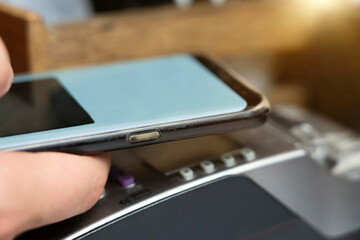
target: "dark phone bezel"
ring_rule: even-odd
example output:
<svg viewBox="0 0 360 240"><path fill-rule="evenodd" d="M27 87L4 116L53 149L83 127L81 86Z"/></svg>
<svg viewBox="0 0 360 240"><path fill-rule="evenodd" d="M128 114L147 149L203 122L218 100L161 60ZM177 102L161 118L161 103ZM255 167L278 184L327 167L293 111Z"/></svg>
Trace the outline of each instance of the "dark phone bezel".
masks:
<svg viewBox="0 0 360 240"><path fill-rule="evenodd" d="M167 123L136 128L90 135L67 139L58 139L60 140L45 143L14 147L10 149L3 149L3 151L13 151L17 150L28 151L56 151L73 153L78 154L88 154L134 147L189 138L197 137L215 134L219 134L242 129L256 127L261 125L265 122L270 110L269 104L267 100L264 96L253 89L239 76L224 64L217 60L203 55L193 55L193 57L222 80L226 84L247 101L247 106L243 111L206 117ZM159 139L135 143L129 143L128 138L130 134L151 132L152 131L157 131L161 134Z"/></svg>
<svg viewBox="0 0 360 240"><path fill-rule="evenodd" d="M219 62L206 56L194 54L193 57L214 74L243 98L247 101L247 105L244 111L251 109L261 103L263 96L247 86L242 82L238 80L244 81L240 76L236 76L232 75L230 71L225 67L220 65Z"/></svg>

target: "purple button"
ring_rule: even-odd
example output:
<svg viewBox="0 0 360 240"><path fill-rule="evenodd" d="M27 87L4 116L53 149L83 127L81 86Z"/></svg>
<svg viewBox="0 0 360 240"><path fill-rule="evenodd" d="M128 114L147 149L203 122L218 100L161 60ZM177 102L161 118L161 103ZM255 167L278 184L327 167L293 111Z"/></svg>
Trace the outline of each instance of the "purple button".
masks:
<svg viewBox="0 0 360 240"><path fill-rule="evenodd" d="M133 176L129 174L126 173L124 174L119 175L117 179L119 184L123 187L128 188L126 187L130 187L135 184L135 180Z"/></svg>

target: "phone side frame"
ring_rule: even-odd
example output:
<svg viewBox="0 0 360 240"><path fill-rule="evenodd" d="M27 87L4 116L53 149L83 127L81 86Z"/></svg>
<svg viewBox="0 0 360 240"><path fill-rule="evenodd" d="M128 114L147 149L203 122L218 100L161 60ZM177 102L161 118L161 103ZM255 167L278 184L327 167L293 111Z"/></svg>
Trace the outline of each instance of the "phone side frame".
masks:
<svg viewBox="0 0 360 240"><path fill-rule="evenodd" d="M2 150L3 151L55 151L79 154L88 154L134 147L146 145L166 142L190 138L224 133L232 131L261 126L265 122L270 111L270 105L266 97L258 92L250 85L236 72L221 61L211 56L203 56L197 54L193 56L197 59L202 58L217 66L221 71L237 81L242 88L251 93L256 100L250 101L244 97L248 104L245 110L238 112L207 117L191 119L155 125L145 126L145 127L109 132L53 141L46 143L31 144ZM130 134L151 132L152 131L158 131L160 135L159 139L135 143L129 143L128 138Z"/></svg>

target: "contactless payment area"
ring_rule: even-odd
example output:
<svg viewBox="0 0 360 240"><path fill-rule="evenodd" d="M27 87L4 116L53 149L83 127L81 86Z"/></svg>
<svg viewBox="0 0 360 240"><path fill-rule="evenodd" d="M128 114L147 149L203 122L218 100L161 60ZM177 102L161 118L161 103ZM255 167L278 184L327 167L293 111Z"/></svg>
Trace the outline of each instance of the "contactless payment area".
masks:
<svg viewBox="0 0 360 240"><path fill-rule="evenodd" d="M69 138L104 132L116 131L171 122L179 121L242 111L246 108L247 102L208 69L190 55L176 55L174 56L114 64L33 75L25 75L16 77L13 86L8 95L0 99L0 144L6 148L20 144L31 144L40 136L48 141L55 139L58 134L62 134L64 138Z"/></svg>

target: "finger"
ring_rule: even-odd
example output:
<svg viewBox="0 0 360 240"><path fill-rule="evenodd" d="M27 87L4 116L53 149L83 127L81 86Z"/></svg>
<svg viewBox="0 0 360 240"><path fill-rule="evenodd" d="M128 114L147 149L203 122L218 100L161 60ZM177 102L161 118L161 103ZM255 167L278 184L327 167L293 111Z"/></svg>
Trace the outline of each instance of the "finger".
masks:
<svg viewBox="0 0 360 240"><path fill-rule="evenodd" d="M0 37L0 97L4 95L9 89L11 85L13 77L13 71L10 62L9 56L6 49L4 44Z"/></svg>
<svg viewBox="0 0 360 240"><path fill-rule="evenodd" d="M13 237L17 234L30 229L62 220L84 212L93 206L99 198L106 182L110 165L110 158L108 154L89 156L79 156L63 153L38 153L16 152L0 153L0 226L5 226L3 229L3 235Z"/></svg>

